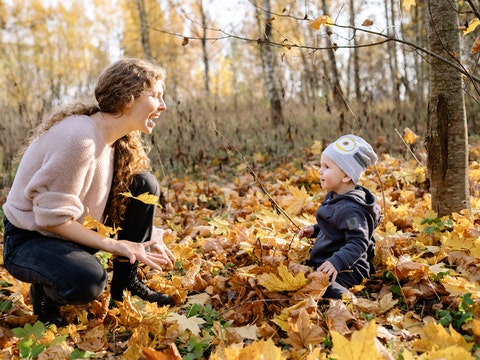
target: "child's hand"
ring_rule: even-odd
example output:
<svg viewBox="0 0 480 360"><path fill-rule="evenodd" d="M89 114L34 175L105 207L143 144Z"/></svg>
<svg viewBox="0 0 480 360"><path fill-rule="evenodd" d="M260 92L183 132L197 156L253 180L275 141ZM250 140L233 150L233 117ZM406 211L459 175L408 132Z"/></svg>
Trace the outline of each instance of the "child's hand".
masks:
<svg viewBox="0 0 480 360"><path fill-rule="evenodd" d="M309 238L313 233L314 232L314 228L313 225L309 225L301 229L298 233L299 240L305 237Z"/></svg>
<svg viewBox="0 0 480 360"><path fill-rule="evenodd" d="M319 266L317 270L319 271L323 271L325 273L330 277L331 277L331 282L334 282L337 276L338 272L334 266L328 261L326 261L321 265Z"/></svg>

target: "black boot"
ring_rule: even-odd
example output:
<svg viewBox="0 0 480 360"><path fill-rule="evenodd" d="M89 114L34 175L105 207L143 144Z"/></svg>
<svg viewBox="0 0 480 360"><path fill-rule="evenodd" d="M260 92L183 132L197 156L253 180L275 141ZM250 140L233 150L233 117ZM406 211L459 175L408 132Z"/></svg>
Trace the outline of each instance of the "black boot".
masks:
<svg viewBox="0 0 480 360"><path fill-rule="evenodd" d="M66 323L62 317L60 311L60 305L47 299L44 293L41 285L37 284L32 284L29 291L30 301L33 307L33 313L38 316L38 320L46 324L54 324L58 327L66 326Z"/></svg>
<svg viewBox="0 0 480 360"><path fill-rule="evenodd" d="M114 301L122 301L124 290L129 290L132 296L136 295L145 300L151 302L155 302L160 306L164 306L168 305L172 306L175 304L173 299L171 296L152 290L139 279L137 271L138 266L138 262L132 264L127 260L121 260L115 259L113 262L113 274L111 284L111 296Z"/></svg>

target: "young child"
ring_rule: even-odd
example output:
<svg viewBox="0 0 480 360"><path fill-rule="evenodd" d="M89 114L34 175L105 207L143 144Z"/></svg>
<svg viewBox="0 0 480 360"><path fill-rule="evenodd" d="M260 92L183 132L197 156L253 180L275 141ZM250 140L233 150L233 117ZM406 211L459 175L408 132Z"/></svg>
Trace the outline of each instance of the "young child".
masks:
<svg viewBox="0 0 480 360"><path fill-rule="evenodd" d="M325 149L322 154L319 175L322 188L329 191L316 213L317 224L304 227L297 233L300 239L304 237L316 238L307 265L312 266L317 270L325 272L331 279L331 283L324 294L324 298L340 298L353 286L359 284L373 273L374 269L372 262L374 255L375 241L372 235L374 230L379 224L381 220L381 212L375 198L369 190L357 184L366 167L376 164L377 156L370 145L363 139L354 135L346 135L341 137Z"/></svg>

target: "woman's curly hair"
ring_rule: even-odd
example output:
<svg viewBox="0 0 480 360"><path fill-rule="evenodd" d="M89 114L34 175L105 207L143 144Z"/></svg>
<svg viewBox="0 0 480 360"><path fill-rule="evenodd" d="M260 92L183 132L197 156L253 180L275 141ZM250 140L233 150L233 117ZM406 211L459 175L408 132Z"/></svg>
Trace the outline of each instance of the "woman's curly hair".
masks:
<svg viewBox="0 0 480 360"><path fill-rule="evenodd" d="M105 69L98 79L95 89L95 95L96 103L78 101L59 108L42 122L29 139L29 143L46 131L56 123L69 116L76 115L85 115L90 116L100 111L114 115L122 115L126 106L134 102L145 90L149 89L159 81L164 85L166 74L164 68L145 60L134 58L124 58L113 63ZM139 131L134 131L117 140L113 145L115 150L113 180L104 216L107 223L112 226L119 227L124 219L128 198L120 194L127 192L132 183L134 175L150 169L150 161L146 154L148 150L144 145Z"/></svg>
<svg viewBox="0 0 480 360"><path fill-rule="evenodd" d="M125 58L110 65L99 77L95 91L95 95L100 111L113 114L121 114L126 105L133 103L145 90L149 89L159 81L164 84L166 73L163 68L145 60ZM118 227L124 219L128 198L120 194L128 191L132 183L134 175L150 169L150 161L147 155L147 149L144 145L139 131L134 131L117 140L114 144L115 151L113 180L105 213L107 223Z"/></svg>

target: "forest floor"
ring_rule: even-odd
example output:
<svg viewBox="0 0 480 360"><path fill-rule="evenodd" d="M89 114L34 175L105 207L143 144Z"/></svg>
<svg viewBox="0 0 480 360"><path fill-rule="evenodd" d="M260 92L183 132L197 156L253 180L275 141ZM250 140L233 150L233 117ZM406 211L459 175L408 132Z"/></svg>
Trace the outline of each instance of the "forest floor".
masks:
<svg viewBox="0 0 480 360"><path fill-rule="evenodd" d="M471 161L470 170L472 211L441 218L431 211L424 166L415 159L402 159L382 154L375 168L368 169L361 183L375 194L383 212L383 220L376 232L376 273L365 283L352 289L354 296L338 300L327 300L320 298L328 284L328 277L304 266L311 243L295 236L299 227L315 222L315 212L325 194L319 185L316 163L319 157L318 147L308 149L302 168L289 163L264 171L261 166L269 161L267 154L252 157L252 165L245 160L232 169L237 175L228 180L221 174L208 174L204 180L172 177L162 180L162 196L156 218L156 226L174 230L165 240L177 258L175 269L160 273L143 266L141 274L152 288L171 294L178 304L173 307L160 307L129 296L112 307L108 290L97 300L84 306L63 306L62 313L71 324L61 329L36 322L28 297L29 284L20 282L9 275L0 262L0 353L4 359L26 358L31 359L89 358L96 359L333 359L480 359L480 198L475 189L480 178L480 164ZM110 269L110 257L101 253L98 258ZM480 152L477 147L470 150L475 159Z"/></svg>

